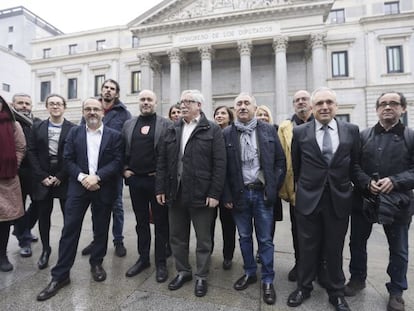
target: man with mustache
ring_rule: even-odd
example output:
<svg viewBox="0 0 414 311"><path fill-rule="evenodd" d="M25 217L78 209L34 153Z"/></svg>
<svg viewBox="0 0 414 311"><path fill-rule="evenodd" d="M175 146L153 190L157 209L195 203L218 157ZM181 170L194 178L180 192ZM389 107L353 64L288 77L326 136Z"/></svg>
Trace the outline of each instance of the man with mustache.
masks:
<svg viewBox="0 0 414 311"><path fill-rule="evenodd" d="M278 193L286 172L285 157L274 126L256 119L255 114L257 107L255 98L247 93L240 93L233 102L236 115L236 120L232 125L225 128L223 132L227 154L227 163L226 182L223 201L225 207L232 210L232 214L239 233L240 248L243 257L244 269L244 275L236 281L233 287L237 290L244 290L251 284L257 282L257 264L254 257L252 236L254 223L259 255L261 260L261 278L263 299L266 304L273 305L276 301L276 295L273 284L274 278L274 246L272 232L274 221L273 214L274 210L273 206L278 198Z"/></svg>
<svg viewBox="0 0 414 311"><path fill-rule="evenodd" d="M101 89L101 96L99 100L102 102L104 111L103 124L121 133L125 121L130 119L131 115L124 104L119 100L120 88L118 82L112 79L108 79L103 82ZM112 226L113 240L115 250L115 254L119 257L123 257L126 255L127 251L123 243L123 235L124 215L122 197L123 183L121 175L116 178L116 183L118 194L112 210L113 222ZM91 253L93 245L93 241L82 250L82 255L88 255ZM85 123L83 119L81 123Z"/></svg>
<svg viewBox="0 0 414 311"><path fill-rule="evenodd" d="M93 279L97 282L103 282L106 278L106 273L102 266L103 259L107 252L108 232L112 207L118 195L117 188L113 186L113 180L121 174L123 154L123 149L121 133L103 125L102 120L104 115L103 104L95 98L90 98L85 100L82 106L85 123L72 128L67 137L64 152L64 157L69 176L67 198L65 206L65 218L59 245L58 261L55 267L51 270L52 280L44 290L37 296L37 300L42 301L51 298L63 287L70 283L70 271L75 259L84 216L90 204L95 207L91 210L94 230L94 243L89 260Z"/></svg>

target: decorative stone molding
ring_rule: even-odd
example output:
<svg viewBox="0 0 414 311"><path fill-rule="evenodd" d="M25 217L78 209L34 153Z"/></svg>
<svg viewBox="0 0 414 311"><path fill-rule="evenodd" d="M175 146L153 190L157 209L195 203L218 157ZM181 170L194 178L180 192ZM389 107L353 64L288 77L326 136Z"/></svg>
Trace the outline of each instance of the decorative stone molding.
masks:
<svg viewBox="0 0 414 311"><path fill-rule="evenodd" d="M214 56L214 49L210 46L212 45L203 45L205 46L200 46L198 50L199 50L200 54L202 60L211 60Z"/></svg>
<svg viewBox="0 0 414 311"><path fill-rule="evenodd" d="M280 35L282 36L277 36L273 38L273 48L276 53L279 52L286 52L286 51L288 44L288 37L286 36Z"/></svg>
<svg viewBox="0 0 414 311"><path fill-rule="evenodd" d="M167 55L169 56L169 59L171 63L179 63L183 60L183 56L182 53L179 48L172 48L167 51Z"/></svg>
<svg viewBox="0 0 414 311"><path fill-rule="evenodd" d="M325 39L326 37L326 33L311 33L308 43L309 47L313 49L318 48L323 48Z"/></svg>
<svg viewBox="0 0 414 311"><path fill-rule="evenodd" d="M150 53L146 52L148 53L141 53L137 54L138 61L141 66L151 66L152 57Z"/></svg>
<svg viewBox="0 0 414 311"><path fill-rule="evenodd" d="M256 0L252 1L244 0L197 0L199 1L194 1L189 5L175 12L167 17L164 21L173 21L178 20L189 19L206 16L217 14L223 14L238 11L269 8L280 6L285 6L288 4L292 4L292 0Z"/></svg>
<svg viewBox="0 0 414 311"><path fill-rule="evenodd" d="M152 59L150 66L154 73L161 73L162 65L157 59Z"/></svg>
<svg viewBox="0 0 414 311"><path fill-rule="evenodd" d="M253 50L252 42L250 41L239 41L238 44L238 50L240 54L240 56L251 56L252 48Z"/></svg>

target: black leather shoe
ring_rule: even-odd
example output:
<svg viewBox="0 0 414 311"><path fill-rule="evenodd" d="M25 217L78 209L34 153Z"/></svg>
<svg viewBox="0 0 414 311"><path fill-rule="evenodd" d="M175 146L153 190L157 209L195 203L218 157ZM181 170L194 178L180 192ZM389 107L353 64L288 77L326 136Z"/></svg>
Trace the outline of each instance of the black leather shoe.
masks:
<svg viewBox="0 0 414 311"><path fill-rule="evenodd" d="M91 266L91 273L93 278L96 282L100 282L105 281L106 277L106 273L102 266L100 265L93 265L95 266Z"/></svg>
<svg viewBox="0 0 414 311"><path fill-rule="evenodd" d="M38 237L32 234L30 234L30 236L31 242L35 242L33 243L38 242Z"/></svg>
<svg viewBox="0 0 414 311"><path fill-rule="evenodd" d="M350 309L344 297L338 297L332 296L330 297L329 298L329 302L334 306L336 311L350 311Z"/></svg>
<svg viewBox="0 0 414 311"><path fill-rule="evenodd" d="M93 241L81 251L81 253L83 256L90 255L93 247Z"/></svg>
<svg viewBox="0 0 414 311"><path fill-rule="evenodd" d="M41 270L46 268L48 265L49 258L51 253L51 249L47 249L49 250L43 250L37 264L39 269Z"/></svg>
<svg viewBox="0 0 414 311"><path fill-rule="evenodd" d="M288 276L288 280L292 282L296 282L297 277L296 279L297 272L296 263L295 266L289 271Z"/></svg>
<svg viewBox="0 0 414 311"><path fill-rule="evenodd" d="M59 290L70 283L70 281L69 277L61 281L52 280L45 289L42 290L37 297L38 302L39 301L43 301L48 299L55 295Z"/></svg>
<svg viewBox="0 0 414 311"><path fill-rule="evenodd" d="M359 292L366 287L366 283L365 280L360 280L351 278L349 282L345 285L344 291L344 295L348 297L354 296Z"/></svg>
<svg viewBox="0 0 414 311"><path fill-rule="evenodd" d="M233 287L237 290L242 290L246 289L249 285L254 283L257 282L257 276L255 275L250 276L244 275L235 282Z"/></svg>
<svg viewBox="0 0 414 311"><path fill-rule="evenodd" d="M186 275L178 274L169 284L168 286L169 290L176 290L180 288L184 285L184 283L188 282L192 280L192 275Z"/></svg>
<svg viewBox="0 0 414 311"><path fill-rule="evenodd" d="M207 285L207 281L202 279L198 279L195 284L195 288L194 290L195 296L200 297L202 297L206 295L208 287Z"/></svg>
<svg viewBox="0 0 414 311"><path fill-rule="evenodd" d="M121 257L122 257L126 256L127 252L127 251L123 243L124 242L117 242L119 243L115 243L114 248L115 246L115 252L116 256Z"/></svg>
<svg viewBox="0 0 414 311"><path fill-rule="evenodd" d="M132 266L132 267L128 269L126 273L126 277L132 277L140 273L144 270L151 266L149 262L145 262L140 259Z"/></svg>
<svg viewBox="0 0 414 311"><path fill-rule="evenodd" d="M263 283L262 285L263 295L263 299L266 304L271 305L275 304L276 300L276 295L273 284L271 283Z"/></svg>
<svg viewBox="0 0 414 311"><path fill-rule="evenodd" d="M310 297L310 293L306 291L304 291L300 289L296 289L295 291L290 294L288 298L287 305L291 307L295 307L300 305L302 304L304 300L308 299Z"/></svg>
<svg viewBox="0 0 414 311"><path fill-rule="evenodd" d="M156 269L156 280L158 283L162 283L166 281L168 278L168 271L165 265L166 264L160 264Z"/></svg>
<svg viewBox="0 0 414 311"><path fill-rule="evenodd" d="M225 270L230 270L232 267L232 260L230 259L224 259L223 261L222 268Z"/></svg>
<svg viewBox="0 0 414 311"><path fill-rule="evenodd" d="M7 272L13 270L13 266L10 262L7 256L5 255L0 257L0 271Z"/></svg>
<svg viewBox="0 0 414 311"><path fill-rule="evenodd" d="M30 246L25 246L20 249L20 256L23 257L31 257L32 255L32 251Z"/></svg>

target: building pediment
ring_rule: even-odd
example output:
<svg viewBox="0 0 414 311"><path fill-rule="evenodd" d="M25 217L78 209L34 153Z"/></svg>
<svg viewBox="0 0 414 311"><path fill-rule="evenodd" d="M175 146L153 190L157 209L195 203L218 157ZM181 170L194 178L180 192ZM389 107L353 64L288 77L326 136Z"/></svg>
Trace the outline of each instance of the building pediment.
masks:
<svg viewBox="0 0 414 311"><path fill-rule="evenodd" d="M164 1L131 22L128 25L133 32L138 34L149 31L164 30L170 30L185 26L205 25L211 23L222 23L226 21L240 21L246 18L248 19L261 18L285 18L291 16L304 14L308 15L321 15L326 18L335 0L322 0L318 1L306 0L199 0L195 1L189 0L173 0L171 1Z"/></svg>

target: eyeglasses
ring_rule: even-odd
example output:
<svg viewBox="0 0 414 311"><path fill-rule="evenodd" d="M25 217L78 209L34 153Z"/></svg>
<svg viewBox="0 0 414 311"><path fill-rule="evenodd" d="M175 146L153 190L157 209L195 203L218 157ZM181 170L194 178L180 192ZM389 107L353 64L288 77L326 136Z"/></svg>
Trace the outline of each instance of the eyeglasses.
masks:
<svg viewBox="0 0 414 311"><path fill-rule="evenodd" d="M395 108L399 106L400 104L401 106L401 103L393 101L389 101L391 102L381 102L378 104L378 108L385 108L386 106L390 106L391 108Z"/></svg>
<svg viewBox="0 0 414 311"><path fill-rule="evenodd" d="M90 112L94 112L94 113L102 111L102 109L100 108L95 108L87 107L83 109L83 111L88 113Z"/></svg>
<svg viewBox="0 0 414 311"><path fill-rule="evenodd" d="M49 101L48 106L53 107L63 107L64 105L63 103L59 102L50 102Z"/></svg>
<svg viewBox="0 0 414 311"><path fill-rule="evenodd" d="M296 98L295 97L294 102L297 103L300 101L309 101L310 98L308 97L298 97L300 98Z"/></svg>
<svg viewBox="0 0 414 311"><path fill-rule="evenodd" d="M197 103L197 101L193 100L181 100L180 104L184 104L185 106L189 106L191 104Z"/></svg>

